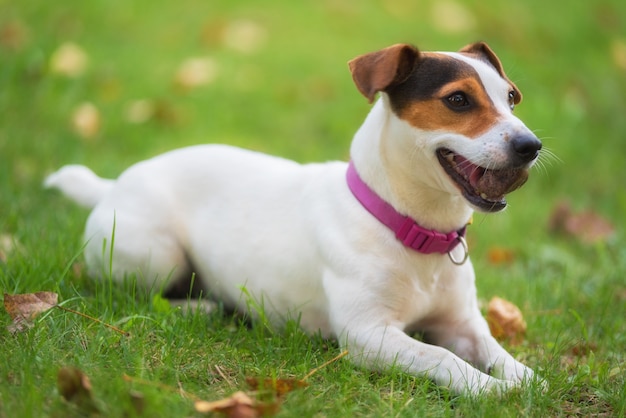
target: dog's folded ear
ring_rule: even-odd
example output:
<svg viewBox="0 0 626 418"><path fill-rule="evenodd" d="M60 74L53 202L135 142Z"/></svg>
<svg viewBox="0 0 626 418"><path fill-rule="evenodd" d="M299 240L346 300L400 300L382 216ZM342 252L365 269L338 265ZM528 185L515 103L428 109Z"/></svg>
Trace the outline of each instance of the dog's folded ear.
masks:
<svg viewBox="0 0 626 418"><path fill-rule="evenodd" d="M506 75L502 64L500 60L492 49L484 42L478 42L464 46L459 52L470 55L476 56L492 65L503 79L507 80L516 91L514 104L518 104L522 100L522 95L518 88L515 85Z"/></svg>
<svg viewBox="0 0 626 418"><path fill-rule="evenodd" d="M403 82L409 77L419 59L420 54L417 48L411 45L405 44L396 44L381 50L356 57L348 63L354 81L359 91L372 103L377 92L384 91L389 87Z"/></svg>

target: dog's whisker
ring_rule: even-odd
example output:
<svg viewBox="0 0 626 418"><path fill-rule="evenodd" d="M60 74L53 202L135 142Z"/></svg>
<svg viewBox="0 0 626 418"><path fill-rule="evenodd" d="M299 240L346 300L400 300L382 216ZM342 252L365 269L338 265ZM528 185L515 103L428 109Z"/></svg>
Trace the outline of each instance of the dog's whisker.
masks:
<svg viewBox="0 0 626 418"><path fill-rule="evenodd" d="M544 147L541 152L539 158L542 162L551 164L556 163L563 163L563 161L557 154L553 152L550 148Z"/></svg>

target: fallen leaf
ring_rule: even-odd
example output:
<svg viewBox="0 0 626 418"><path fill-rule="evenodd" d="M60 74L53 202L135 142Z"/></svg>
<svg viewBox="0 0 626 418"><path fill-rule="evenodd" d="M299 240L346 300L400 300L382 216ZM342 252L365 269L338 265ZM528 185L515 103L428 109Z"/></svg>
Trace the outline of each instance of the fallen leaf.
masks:
<svg viewBox="0 0 626 418"><path fill-rule="evenodd" d="M81 277L83 274L83 272L85 269L84 263L80 262L76 262L72 264L72 272L75 278L76 277Z"/></svg>
<svg viewBox="0 0 626 418"><path fill-rule="evenodd" d="M87 68L88 60L87 54L85 52L81 47L74 43L66 42L53 52L50 61L50 68L53 73L64 75L70 77L77 77L83 74Z"/></svg>
<svg viewBox="0 0 626 418"><path fill-rule="evenodd" d="M414 1L410 0L383 0L382 5L387 13L391 14L395 18L404 20L409 19L417 14L421 9L420 4ZM336 7L337 5L333 2L332 6ZM348 13L351 11L347 10L343 13Z"/></svg>
<svg viewBox="0 0 626 418"><path fill-rule="evenodd" d="M607 241L615 232L614 226L607 220L592 210L575 213L568 202L562 201L556 205L551 214L548 222L548 226L550 230L556 233L561 233L576 238L583 243L590 244Z"/></svg>
<svg viewBox="0 0 626 418"><path fill-rule="evenodd" d="M451 0L442 0L433 3L431 14L432 21L435 27L442 32L447 33L462 33L472 30L476 25L476 20L472 13L465 6L459 2Z"/></svg>
<svg viewBox="0 0 626 418"><path fill-rule="evenodd" d="M129 393L130 402L135 413L139 416L143 415L145 408L145 399L144 395L140 392L131 390Z"/></svg>
<svg viewBox="0 0 626 418"><path fill-rule="evenodd" d="M6 263L10 255L16 252L24 251L19 243L17 242L16 238L9 234L0 234L0 262L4 262Z"/></svg>
<svg viewBox="0 0 626 418"><path fill-rule="evenodd" d="M92 139L99 133L101 125L101 119L99 110L95 105L89 102L85 102L77 107L72 114L71 123L73 129L82 139Z"/></svg>
<svg viewBox="0 0 626 418"><path fill-rule="evenodd" d="M28 31L25 25L20 20L14 20L3 23L0 27L0 46L11 50L18 51L23 49L27 42L28 38Z"/></svg>
<svg viewBox="0 0 626 418"><path fill-rule="evenodd" d="M288 393L289 393L296 389L307 387L308 383L302 380L296 379L288 379L280 378L274 379L268 378L259 380L259 379L251 377L246 377L246 383L254 390L258 390L262 389L266 390L270 389L274 392L276 396L281 397Z"/></svg>
<svg viewBox="0 0 626 418"><path fill-rule="evenodd" d="M192 89L212 83L217 78L218 72L218 65L214 59L207 57L196 57L185 60L179 67L175 76L175 83L180 86L186 89Z"/></svg>
<svg viewBox="0 0 626 418"><path fill-rule="evenodd" d="M571 354L577 357L583 357L589 355L589 353L593 352L597 350L597 344L590 342L584 341L580 341L572 347L571 350Z"/></svg>
<svg viewBox="0 0 626 418"><path fill-rule="evenodd" d="M155 116L156 110L156 106L154 102L150 100L145 99L141 99L130 102L127 106L124 114L127 121L134 124L140 124L144 123L148 121Z"/></svg>
<svg viewBox="0 0 626 418"><path fill-rule="evenodd" d="M225 46L242 53L249 54L256 52L262 48L266 42L268 36L265 28L253 20L245 19L241 19L230 22L224 29L222 33L222 39Z"/></svg>
<svg viewBox="0 0 626 418"><path fill-rule="evenodd" d="M273 379L269 378L260 379L256 378L246 378L247 384L255 391L256 399L251 398L247 393L239 391L229 397L221 400L211 402L200 400L195 401L195 410L200 413L209 413L216 412L224 414L230 418L252 418L264 416L273 416L279 413L281 405L282 397L287 394L296 389L309 386L306 380L323 368L347 355L347 349L335 357L312 370L305 376L302 379L282 378ZM269 395L264 391L269 389L272 392L269 397L271 401L265 402L259 401L259 396ZM223 376L220 368L216 366L219 374Z"/></svg>
<svg viewBox="0 0 626 418"><path fill-rule="evenodd" d="M204 401L196 401L194 404L195 410L200 413L207 413L216 412L224 414L230 418L253 418L262 416L256 408L256 402L245 393L240 391L236 392L228 398L212 402Z"/></svg>
<svg viewBox="0 0 626 418"><path fill-rule="evenodd" d="M617 39L612 42L611 48L612 52L613 60L617 67L622 70L626 70L626 40Z"/></svg>
<svg viewBox="0 0 626 418"><path fill-rule="evenodd" d="M22 294L12 295L4 293L4 305L7 312L14 321L6 328L12 333L21 332L28 328L32 328L32 321L37 315L54 307L58 301L58 294L51 292L38 292L36 293Z"/></svg>
<svg viewBox="0 0 626 418"><path fill-rule="evenodd" d="M99 411L92 396L92 385L87 375L77 368L73 367L62 367L57 374L57 387L59 392L65 400L76 405L84 411L94 412Z"/></svg>
<svg viewBox="0 0 626 418"><path fill-rule="evenodd" d="M515 258L515 254L511 249L500 247L493 247L488 250L487 258L490 263L494 265L509 264L513 262Z"/></svg>
<svg viewBox="0 0 626 418"><path fill-rule="evenodd" d="M493 336L500 341L507 340L510 344L515 345L522 344L527 327L526 323L520 310L516 305L504 299L497 297L493 297L489 303L486 318Z"/></svg>
<svg viewBox="0 0 626 418"><path fill-rule="evenodd" d="M8 314L14 319L20 316L30 320L34 319L37 315L50 309L56 305L58 301L58 294L46 291L33 293L12 295L5 293L4 296L4 305Z"/></svg>

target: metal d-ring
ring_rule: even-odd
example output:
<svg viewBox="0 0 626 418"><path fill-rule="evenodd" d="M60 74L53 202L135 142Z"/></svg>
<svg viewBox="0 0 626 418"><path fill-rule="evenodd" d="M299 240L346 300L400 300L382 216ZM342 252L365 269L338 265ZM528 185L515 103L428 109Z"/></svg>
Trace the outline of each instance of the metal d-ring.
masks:
<svg viewBox="0 0 626 418"><path fill-rule="evenodd" d="M449 257L453 264L458 265L463 265L467 260L469 256L469 251L467 243L464 237L459 235L457 238L462 247L464 253L463 257L460 261L454 258L451 251L448 252Z"/></svg>

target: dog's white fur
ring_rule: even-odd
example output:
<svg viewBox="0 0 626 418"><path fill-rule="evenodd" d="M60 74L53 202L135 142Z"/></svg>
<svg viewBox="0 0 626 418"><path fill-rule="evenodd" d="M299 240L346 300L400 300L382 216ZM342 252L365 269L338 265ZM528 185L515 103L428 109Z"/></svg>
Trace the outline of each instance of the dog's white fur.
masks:
<svg viewBox="0 0 626 418"><path fill-rule="evenodd" d="M67 166L47 177L46 186L59 188L79 203L93 208L87 222L85 256L91 272L121 278L134 274L145 287L167 288L166 282L193 267L207 293L239 311L249 308L241 288L263 305L268 316L278 323L289 317L298 318L304 330L338 338L356 363L383 370L395 365L413 374L426 376L460 394L510 388L533 376L533 372L506 352L491 335L477 305L474 271L469 261L458 267L444 254L425 255L406 248L353 197L345 181L346 162L301 165L288 160L221 145L200 145L169 152L131 166L116 181L100 179L83 166ZM393 113L384 92L355 136L351 149L353 161L364 181L401 213L410 214L422 225L442 231L458 230L471 218L472 209L438 163L434 151L441 147L452 148L497 168L504 158L502 133L528 130L510 111L507 96L508 83L491 67L479 60L451 53L447 54L474 66L502 118L490 130L472 141L454 132L419 130ZM429 343L421 342L406 334L420 329ZM112 271L108 271L110 240L114 236Z"/></svg>

